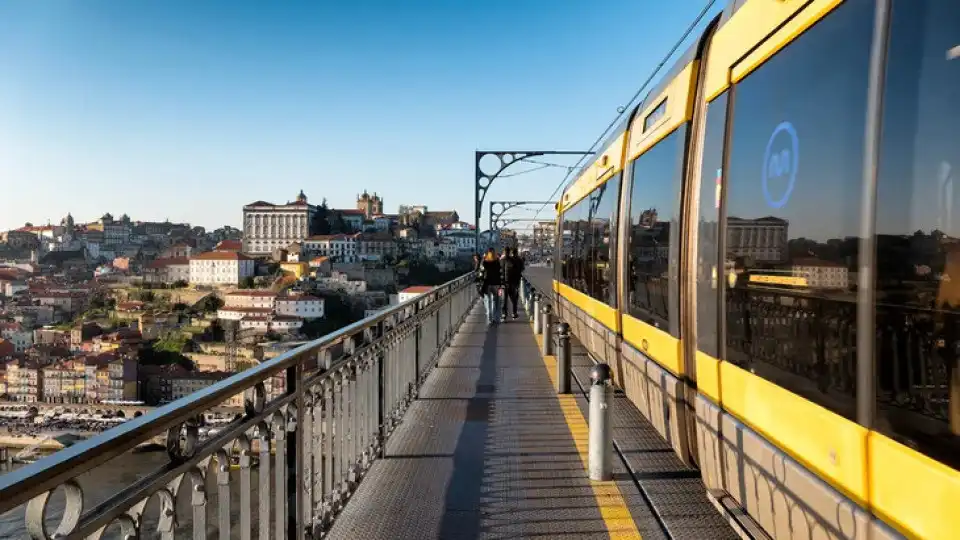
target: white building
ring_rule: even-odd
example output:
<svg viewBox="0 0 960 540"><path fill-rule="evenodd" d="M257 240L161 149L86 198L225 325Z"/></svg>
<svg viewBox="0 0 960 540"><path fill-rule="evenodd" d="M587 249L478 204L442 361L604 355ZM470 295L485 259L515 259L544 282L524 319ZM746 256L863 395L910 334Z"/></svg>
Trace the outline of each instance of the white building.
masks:
<svg viewBox="0 0 960 540"><path fill-rule="evenodd" d="M275 315L273 316L252 316L243 318L239 324L240 330L251 330L263 333L270 331L281 333L286 333L294 331L302 327L303 318Z"/></svg>
<svg viewBox="0 0 960 540"><path fill-rule="evenodd" d="M148 264L144 272L144 281L148 283L158 283L171 284L177 281L190 281L190 259L187 257L172 257L157 259Z"/></svg>
<svg viewBox="0 0 960 540"><path fill-rule="evenodd" d="M278 205L262 201L257 201L243 207L243 252L258 255L267 255L279 248L285 248L295 242L303 240L309 236L312 219L317 210L315 206L309 204L302 189L295 201L282 205Z"/></svg>
<svg viewBox="0 0 960 540"><path fill-rule="evenodd" d="M452 240L448 238L444 238L437 240L424 241L423 246L424 254L431 259L451 259L457 257L459 249L456 243Z"/></svg>
<svg viewBox="0 0 960 540"><path fill-rule="evenodd" d="M351 280L347 273L335 271L329 276L318 277L316 280L317 286L324 289L342 291L348 294L359 294L367 291L367 282L364 280Z"/></svg>
<svg viewBox="0 0 960 540"><path fill-rule="evenodd" d="M850 286L848 268L836 263L814 259L801 259L794 261L791 267L791 272L794 277L801 277L806 279L806 285L811 288L830 289L846 289Z"/></svg>
<svg viewBox="0 0 960 540"><path fill-rule="evenodd" d="M0 294L8 297L12 297L18 293L29 289L26 281L18 280L11 281L0 281L0 287L1 285Z"/></svg>
<svg viewBox="0 0 960 540"><path fill-rule="evenodd" d="M324 317L325 311L325 304L324 300L310 295L300 295L298 296L293 296L277 298L276 303L276 314L280 316L295 317L311 320Z"/></svg>
<svg viewBox="0 0 960 540"><path fill-rule="evenodd" d="M23 352L30 348L33 344L33 333L30 331L25 331L19 323L12 323L0 322L0 337L9 340L14 346L16 352Z"/></svg>
<svg viewBox="0 0 960 540"><path fill-rule="evenodd" d="M362 236L358 233L355 234L319 235L309 237L303 241L303 252L309 257L323 256L330 257L333 261L340 262L356 262L358 257L360 237Z"/></svg>
<svg viewBox="0 0 960 540"><path fill-rule="evenodd" d="M224 307L218 310L217 315L218 319L237 321L241 321L249 317L268 317L274 313L273 308L253 307L240 307L234 306L232 307Z"/></svg>
<svg viewBox="0 0 960 540"><path fill-rule="evenodd" d="M455 229L444 229L439 231L439 235L443 238L451 240L457 248L458 254L471 254L477 252L476 234L473 230Z"/></svg>
<svg viewBox="0 0 960 540"><path fill-rule="evenodd" d="M212 251L195 256L190 259L189 276L189 283L196 285L214 285L221 286L232 285L236 286L245 278L253 276L255 272L255 262L251 257L235 252L222 252Z"/></svg>
<svg viewBox="0 0 960 540"><path fill-rule="evenodd" d="M227 294L224 298L224 308L236 307L249 308L264 308L273 309L275 305L276 293L269 290L251 289L249 290L238 290Z"/></svg>
<svg viewBox="0 0 960 540"><path fill-rule="evenodd" d="M400 304L429 292L435 288L431 286L411 286L399 292L398 297L398 302Z"/></svg>
<svg viewBox="0 0 960 540"><path fill-rule="evenodd" d="M788 236L788 222L780 218L772 217L767 217L755 219L745 219L731 216L727 218L727 251L737 257L745 257L754 262L784 262L787 258Z"/></svg>

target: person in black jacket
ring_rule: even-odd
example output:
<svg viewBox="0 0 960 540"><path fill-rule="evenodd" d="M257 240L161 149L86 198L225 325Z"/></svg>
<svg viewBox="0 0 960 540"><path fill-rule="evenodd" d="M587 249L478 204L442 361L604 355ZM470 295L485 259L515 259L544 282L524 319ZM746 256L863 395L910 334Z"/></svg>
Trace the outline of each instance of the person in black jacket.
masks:
<svg viewBox="0 0 960 540"><path fill-rule="evenodd" d="M505 248L506 255L501 261L505 291L504 314L508 311L507 300L512 307L512 315L513 319L518 319L519 288L521 281L524 264L521 258L517 256L515 248Z"/></svg>
<svg viewBox="0 0 960 540"><path fill-rule="evenodd" d="M493 248L489 248L486 253L481 264L481 289L486 310L488 326L500 322L501 317L500 312L500 287L503 285L501 265Z"/></svg>
<svg viewBox="0 0 960 540"><path fill-rule="evenodd" d="M475 273L474 279L477 290L478 295L482 296L483 292L482 287L482 279L483 275L482 258L480 254L475 252L473 256L473 270Z"/></svg>

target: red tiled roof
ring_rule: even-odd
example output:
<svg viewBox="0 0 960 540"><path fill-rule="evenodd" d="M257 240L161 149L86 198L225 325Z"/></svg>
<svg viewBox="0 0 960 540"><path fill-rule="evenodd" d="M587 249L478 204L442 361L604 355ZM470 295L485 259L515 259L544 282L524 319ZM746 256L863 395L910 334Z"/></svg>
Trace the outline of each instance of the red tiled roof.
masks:
<svg viewBox="0 0 960 540"><path fill-rule="evenodd" d="M248 289L244 290L238 290L227 294L227 296L256 297L275 297L276 293L266 289Z"/></svg>
<svg viewBox="0 0 960 540"><path fill-rule="evenodd" d="M218 243L214 249L216 251L240 251L242 248L242 242L238 240L224 240Z"/></svg>
<svg viewBox="0 0 960 540"><path fill-rule="evenodd" d="M242 307L224 307L219 309L222 311L230 312L247 313L272 313L274 309L270 308Z"/></svg>
<svg viewBox="0 0 960 540"><path fill-rule="evenodd" d="M244 260L253 260L253 258L237 252L227 251L211 251L191 257L191 260L212 260L229 261L233 260L237 261Z"/></svg>
<svg viewBox="0 0 960 540"><path fill-rule="evenodd" d="M189 257L170 257L168 258L162 258L152 261L147 267L151 269L159 269L176 265L189 265Z"/></svg>
<svg viewBox="0 0 960 540"><path fill-rule="evenodd" d="M431 291L435 287L429 286L411 286L399 292L403 293L425 293Z"/></svg>
<svg viewBox="0 0 960 540"><path fill-rule="evenodd" d="M143 309L144 303L141 301L128 301L117 304L116 309L122 311L130 311L139 309Z"/></svg>
<svg viewBox="0 0 960 540"><path fill-rule="evenodd" d="M1 338L0 339L0 357L11 355L16 351L15 347L11 341Z"/></svg>

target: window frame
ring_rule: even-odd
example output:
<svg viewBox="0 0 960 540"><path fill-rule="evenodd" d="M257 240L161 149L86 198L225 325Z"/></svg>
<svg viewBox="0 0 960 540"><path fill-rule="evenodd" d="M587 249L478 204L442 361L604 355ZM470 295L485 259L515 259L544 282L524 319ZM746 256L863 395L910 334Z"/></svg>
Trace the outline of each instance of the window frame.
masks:
<svg viewBox="0 0 960 540"><path fill-rule="evenodd" d="M625 227L620 239L623 243L621 271L623 277L622 314L654 327L676 338L680 337L681 318L679 297L680 291L679 279L680 275L679 260L682 251L683 217L683 198L686 192L686 167L688 144L691 128L691 121L686 121L663 135L653 144L626 163L625 170L630 173L624 176L624 185L629 179L629 186L623 188L622 219ZM630 293L634 283L631 255L633 244L633 196L638 179L636 173L636 166L645 156L667 142L678 146L674 159L674 176L670 178L670 204L667 216L670 227L666 269L667 277L667 286L665 297L667 312L666 318L645 308L640 314L630 300ZM675 258L677 264L672 264Z"/></svg>
<svg viewBox="0 0 960 540"><path fill-rule="evenodd" d="M865 83L867 92L865 110L862 169L860 179L861 194L858 257L858 274L855 318L856 344L854 400L857 408L853 416L846 416L768 379L760 377L778 388L869 429L874 429L876 415L874 341L874 292L871 287L860 286L868 279L873 282L872 273L875 267L876 189L882 109L889 38L890 8L874 14L872 25L873 32L869 56L869 65ZM711 103L724 94L728 96L721 162L723 173L719 214L719 260L723 262L727 253L728 187L728 175L730 168L731 141L739 87L792 46L835 14L835 10L796 36L783 47L737 81L732 81L724 92L715 96ZM729 285L725 275L718 271L719 319L717 360L732 363L727 355L728 322L726 301ZM835 9L846 8L846 3Z"/></svg>

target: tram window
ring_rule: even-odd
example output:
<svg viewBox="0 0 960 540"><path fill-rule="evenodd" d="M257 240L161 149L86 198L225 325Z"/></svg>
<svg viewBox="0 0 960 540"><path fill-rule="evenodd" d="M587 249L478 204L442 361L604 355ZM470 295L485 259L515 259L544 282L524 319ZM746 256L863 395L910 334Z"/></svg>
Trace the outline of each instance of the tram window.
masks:
<svg viewBox="0 0 960 540"><path fill-rule="evenodd" d="M857 296L855 283L858 258L865 110L874 3L870 0L848 0L736 86L725 185L725 359L847 418L855 418Z"/></svg>
<svg viewBox="0 0 960 540"><path fill-rule="evenodd" d="M632 163L632 185L630 203L630 228L628 298L630 315L665 331L669 331L671 318L677 317L679 306L671 304L669 291L670 257L671 227L676 223L679 207L686 128L685 124L649 149Z"/></svg>
<svg viewBox="0 0 960 540"><path fill-rule="evenodd" d="M621 176L618 174L594 190L589 197L588 215L584 223L587 225L589 238L586 244L589 246L592 271L588 294L592 297L612 306L616 306L616 243L617 221Z"/></svg>
<svg viewBox="0 0 960 540"><path fill-rule="evenodd" d="M563 214L563 230L564 238L562 247L561 282L575 289L579 289L579 282L581 278L580 249L582 245L582 239L580 235L580 211L583 207L581 202L567 209Z"/></svg>
<svg viewBox="0 0 960 540"><path fill-rule="evenodd" d="M933 458L960 470L960 267L960 153L960 103L957 91L960 83L960 4L938 0L900 0L893 2L880 165L878 175L876 241L876 365L878 429Z"/></svg>
<svg viewBox="0 0 960 540"><path fill-rule="evenodd" d="M720 252L719 221L724 133L727 113L727 94L724 93L707 106L700 184L696 274L697 292L697 338L699 350L714 357L719 357L719 294L720 280L725 273L719 263Z"/></svg>
<svg viewBox="0 0 960 540"><path fill-rule="evenodd" d="M616 286L615 265L610 262L616 260L615 247L620 178L619 174L597 188L563 214L564 231L569 237L568 245L562 266L563 283L593 298L610 305L616 305Z"/></svg>

